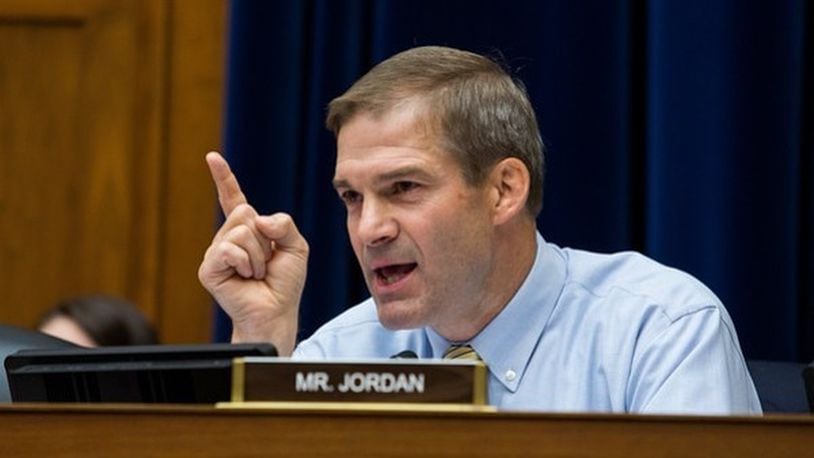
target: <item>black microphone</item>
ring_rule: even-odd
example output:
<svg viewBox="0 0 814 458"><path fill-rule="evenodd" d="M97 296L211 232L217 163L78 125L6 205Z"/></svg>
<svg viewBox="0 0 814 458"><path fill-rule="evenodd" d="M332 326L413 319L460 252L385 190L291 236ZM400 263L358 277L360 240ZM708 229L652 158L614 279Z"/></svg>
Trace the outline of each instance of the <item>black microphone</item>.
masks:
<svg viewBox="0 0 814 458"><path fill-rule="evenodd" d="M398 353L396 354L391 356L390 359L417 359L418 355L414 352L410 350L405 350Z"/></svg>

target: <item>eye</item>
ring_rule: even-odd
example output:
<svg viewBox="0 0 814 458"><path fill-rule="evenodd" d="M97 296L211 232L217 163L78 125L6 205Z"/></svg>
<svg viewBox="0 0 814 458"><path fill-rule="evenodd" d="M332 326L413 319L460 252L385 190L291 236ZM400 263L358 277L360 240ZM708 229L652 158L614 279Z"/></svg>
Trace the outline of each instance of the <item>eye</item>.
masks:
<svg viewBox="0 0 814 458"><path fill-rule="evenodd" d="M402 194L416 189L420 186L418 183L410 181L399 181L394 183L392 188L393 194Z"/></svg>
<svg viewBox="0 0 814 458"><path fill-rule="evenodd" d="M349 190L345 190L340 193L340 198L346 205L350 205L359 202L361 199L361 194L355 191Z"/></svg>

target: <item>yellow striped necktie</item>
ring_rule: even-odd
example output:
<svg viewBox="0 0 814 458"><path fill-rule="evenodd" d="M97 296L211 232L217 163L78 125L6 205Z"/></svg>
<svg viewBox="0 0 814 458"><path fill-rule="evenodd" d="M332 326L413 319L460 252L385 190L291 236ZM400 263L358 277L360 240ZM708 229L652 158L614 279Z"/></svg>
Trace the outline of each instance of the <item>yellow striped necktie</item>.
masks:
<svg viewBox="0 0 814 458"><path fill-rule="evenodd" d="M480 357L477 353L471 346L467 345L452 345L444 352L443 359L458 359L465 360L482 361Z"/></svg>

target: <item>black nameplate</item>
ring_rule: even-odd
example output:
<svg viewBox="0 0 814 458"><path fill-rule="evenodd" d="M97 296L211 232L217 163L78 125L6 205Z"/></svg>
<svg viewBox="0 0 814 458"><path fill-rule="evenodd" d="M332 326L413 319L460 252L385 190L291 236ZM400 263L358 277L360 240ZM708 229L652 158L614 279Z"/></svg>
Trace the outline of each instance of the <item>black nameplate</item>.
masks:
<svg viewBox="0 0 814 458"><path fill-rule="evenodd" d="M233 365L232 402L377 402L400 403L446 403L483 405L487 404L486 387L486 367L482 362L446 360L345 360L323 361L297 361L284 358L262 357L235 358Z"/></svg>

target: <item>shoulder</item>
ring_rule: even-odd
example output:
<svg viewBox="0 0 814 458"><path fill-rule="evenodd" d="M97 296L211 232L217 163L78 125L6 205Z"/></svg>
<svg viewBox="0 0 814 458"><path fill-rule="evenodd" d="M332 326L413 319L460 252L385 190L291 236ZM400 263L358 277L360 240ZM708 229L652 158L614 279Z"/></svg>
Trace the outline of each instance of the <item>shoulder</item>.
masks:
<svg viewBox="0 0 814 458"><path fill-rule="evenodd" d="M344 332L372 326L375 327L380 325L376 311L376 305L372 298L368 299L360 303L350 307L343 312L332 319L318 329L313 336L316 337L322 334L331 333Z"/></svg>
<svg viewBox="0 0 814 458"><path fill-rule="evenodd" d="M375 302L370 298L345 311L319 328L313 335L299 344L295 350L294 356L298 358L385 358L409 348L415 348L416 343L425 340L423 329L403 330L391 330L384 327L378 319Z"/></svg>
<svg viewBox="0 0 814 458"><path fill-rule="evenodd" d="M712 309L718 312L724 312L721 302L713 292L700 281L688 273L664 265L639 253L629 251L612 254L599 254L580 250L564 249L563 252L568 261L568 271L564 288L564 293L587 296L596 303L611 307L622 313L627 312L635 312L635 308L654 308L653 312L663 314L666 319L671 322L689 314Z"/></svg>
<svg viewBox="0 0 814 458"><path fill-rule="evenodd" d="M598 345L622 346L637 351L670 333L672 329L686 328L681 333L686 336L703 329L713 330L721 336L737 342L734 325L724 306L716 295L700 281L688 273L666 266L637 252L623 252L612 254L601 254L564 248L562 252L567 264L567 273L555 313L556 317L591 334Z"/></svg>
<svg viewBox="0 0 814 458"><path fill-rule="evenodd" d="M632 412L708 412L712 413L759 412L760 408L741 352L733 323L724 306L712 291L692 275L667 266L638 253L597 254L579 250L563 249L560 253L566 261L567 273L550 327L580 343L562 351L569 355L581 351L591 356L583 360L599 366L598 378L612 387L609 396L613 404Z"/></svg>

